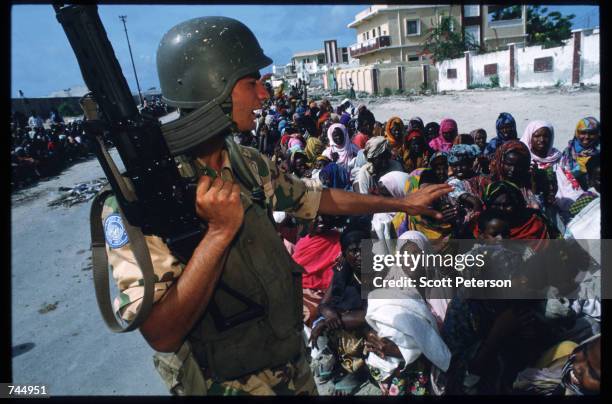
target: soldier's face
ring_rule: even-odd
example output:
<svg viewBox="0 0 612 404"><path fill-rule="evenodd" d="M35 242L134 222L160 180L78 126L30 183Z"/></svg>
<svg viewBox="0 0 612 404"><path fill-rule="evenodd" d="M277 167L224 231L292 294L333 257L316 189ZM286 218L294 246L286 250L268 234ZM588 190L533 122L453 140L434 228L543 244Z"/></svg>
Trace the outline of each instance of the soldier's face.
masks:
<svg viewBox="0 0 612 404"><path fill-rule="evenodd" d="M240 131L249 131L255 128L255 122L256 116L254 111L262 108L263 103L269 96L269 95L262 81L254 76L246 76L236 82L231 94L232 100L232 118Z"/></svg>

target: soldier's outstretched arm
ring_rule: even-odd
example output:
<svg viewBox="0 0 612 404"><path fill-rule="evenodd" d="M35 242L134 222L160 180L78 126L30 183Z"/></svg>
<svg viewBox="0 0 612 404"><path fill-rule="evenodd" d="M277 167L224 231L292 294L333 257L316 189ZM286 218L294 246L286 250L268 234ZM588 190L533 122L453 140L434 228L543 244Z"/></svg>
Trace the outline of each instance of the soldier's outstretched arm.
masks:
<svg viewBox="0 0 612 404"><path fill-rule="evenodd" d="M437 184L416 191L403 198L396 198L373 195L367 195L330 188L324 189L322 192L318 212L322 214L333 215L350 215L369 214L385 212L405 212L410 215L421 215L430 216L437 219L442 219L443 215L430 207L435 200L452 191L453 188L447 184Z"/></svg>
<svg viewBox="0 0 612 404"><path fill-rule="evenodd" d="M242 224L244 213L240 197L240 189L238 185L223 181L219 178L213 179L207 176L201 176L196 195L196 213L208 223L208 230L196 249L179 278L163 297L153 307L149 316L139 329L151 347L160 352L174 352L180 347L185 337L205 310L212 296L216 284L223 269L226 254L232 241Z"/></svg>

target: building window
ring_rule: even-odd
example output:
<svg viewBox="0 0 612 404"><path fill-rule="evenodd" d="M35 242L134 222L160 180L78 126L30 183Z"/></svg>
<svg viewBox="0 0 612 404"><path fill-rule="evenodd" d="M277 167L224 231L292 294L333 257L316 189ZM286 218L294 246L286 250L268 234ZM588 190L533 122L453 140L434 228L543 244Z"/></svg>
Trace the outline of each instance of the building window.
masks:
<svg viewBox="0 0 612 404"><path fill-rule="evenodd" d="M447 78L450 79L456 79L457 77L457 69L447 69Z"/></svg>
<svg viewBox="0 0 612 404"><path fill-rule="evenodd" d="M498 64L496 63L492 63L494 64L488 64L484 65L484 74L485 76L489 76L496 75L498 70Z"/></svg>
<svg viewBox="0 0 612 404"><path fill-rule="evenodd" d="M469 26L465 26L464 37L465 35L465 40L466 44L468 43L472 43L478 45L480 45L480 26L478 25L473 25Z"/></svg>
<svg viewBox="0 0 612 404"><path fill-rule="evenodd" d="M408 61L410 62L419 61L419 56L417 55L409 55L408 57Z"/></svg>
<svg viewBox="0 0 612 404"><path fill-rule="evenodd" d="M366 33L363 33L362 35L362 39L364 42L367 38L366 37Z"/></svg>
<svg viewBox="0 0 612 404"><path fill-rule="evenodd" d="M522 5L516 5L512 6L488 6L488 22L500 21L522 19Z"/></svg>
<svg viewBox="0 0 612 404"><path fill-rule="evenodd" d="M374 29L372 29L372 37L375 38L376 36L376 30Z"/></svg>
<svg viewBox="0 0 612 404"><path fill-rule="evenodd" d="M549 57L538 58L534 59L534 72L549 72L553 71L553 57L551 56Z"/></svg>
<svg viewBox="0 0 612 404"><path fill-rule="evenodd" d="M381 27L380 26L377 28L378 32L378 36L381 36Z"/></svg>
<svg viewBox="0 0 612 404"><path fill-rule="evenodd" d="M478 5L465 5L463 10L464 12L464 17L476 17L480 16L480 6Z"/></svg>
<svg viewBox="0 0 612 404"><path fill-rule="evenodd" d="M418 20L406 20L406 34L407 36L414 35L419 35L420 33L420 21Z"/></svg>

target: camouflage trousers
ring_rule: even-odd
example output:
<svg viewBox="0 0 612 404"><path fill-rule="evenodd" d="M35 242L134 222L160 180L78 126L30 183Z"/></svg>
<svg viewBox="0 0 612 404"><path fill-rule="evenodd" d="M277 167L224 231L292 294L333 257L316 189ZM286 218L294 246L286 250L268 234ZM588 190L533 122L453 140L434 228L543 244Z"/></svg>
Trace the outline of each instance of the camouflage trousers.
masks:
<svg viewBox="0 0 612 404"><path fill-rule="evenodd" d="M191 352L191 347L186 341L176 353L156 353L153 358L155 367L171 393L178 396L191 395L226 395L230 396L239 395L263 396L286 395L317 395L317 389L305 352L296 360L275 368L267 369L230 381L218 382L207 376L199 366Z"/></svg>

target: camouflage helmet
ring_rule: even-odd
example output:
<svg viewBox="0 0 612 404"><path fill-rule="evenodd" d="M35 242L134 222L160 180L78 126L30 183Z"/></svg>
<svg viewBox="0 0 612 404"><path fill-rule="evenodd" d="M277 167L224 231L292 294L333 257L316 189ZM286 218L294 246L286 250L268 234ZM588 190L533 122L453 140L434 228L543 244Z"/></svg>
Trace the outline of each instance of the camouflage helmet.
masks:
<svg viewBox="0 0 612 404"><path fill-rule="evenodd" d="M157 51L157 65L162 97L167 104L181 108L196 109L213 101L217 106L228 102L235 83L241 78L271 64L272 60L264 54L256 38L249 28L235 19L215 16L190 19L175 26L163 36Z"/></svg>

